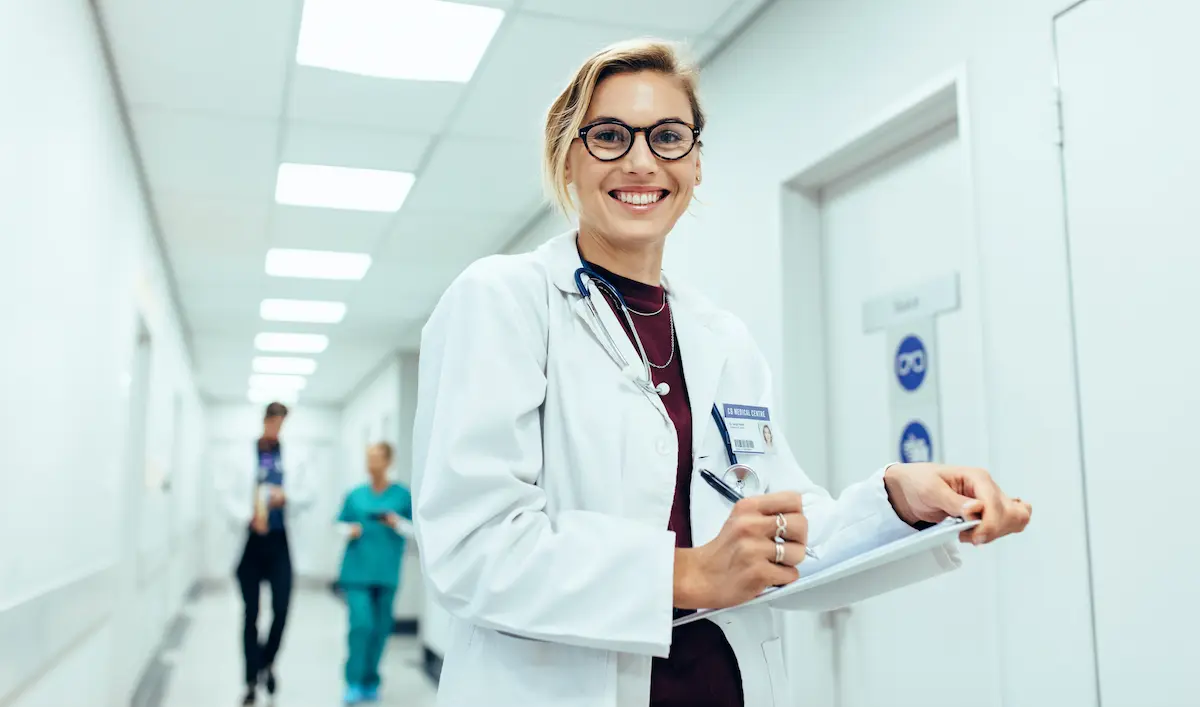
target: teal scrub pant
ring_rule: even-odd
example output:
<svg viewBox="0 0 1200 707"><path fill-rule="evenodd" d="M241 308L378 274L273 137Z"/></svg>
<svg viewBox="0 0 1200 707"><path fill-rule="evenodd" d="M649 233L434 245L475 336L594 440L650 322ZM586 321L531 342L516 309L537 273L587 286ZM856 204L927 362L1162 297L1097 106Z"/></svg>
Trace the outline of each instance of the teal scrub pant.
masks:
<svg viewBox="0 0 1200 707"><path fill-rule="evenodd" d="M348 685L359 686L370 689L380 685L379 665L394 624L392 609L396 588L381 586L364 587L345 587L344 593L349 612L348 657L345 668L345 678Z"/></svg>

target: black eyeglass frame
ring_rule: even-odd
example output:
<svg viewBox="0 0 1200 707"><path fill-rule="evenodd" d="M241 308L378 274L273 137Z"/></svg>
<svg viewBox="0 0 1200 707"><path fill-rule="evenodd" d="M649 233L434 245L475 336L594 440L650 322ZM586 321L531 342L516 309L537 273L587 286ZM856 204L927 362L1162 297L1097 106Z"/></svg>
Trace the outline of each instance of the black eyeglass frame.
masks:
<svg viewBox="0 0 1200 707"><path fill-rule="evenodd" d="M667 118L648 126L636 128L616 119L604 119L593 122L580 128L578 136L591 156L599 161L608 162L619 160L625 157L632 148L639 133L644 134L647 146L656 157L665 161L677 161L689 155L700 143L700 130L693 125L674 118ZM617 125L629 131L631 138L625 150L617 157L603 158L598 156L591 150L586 135L593 129L605 125ZM651 143L650 138L652 131L666 124L673 124L683 126L692 132L693 142L688 151L677 157L666 157L657 152Z"/></svg>

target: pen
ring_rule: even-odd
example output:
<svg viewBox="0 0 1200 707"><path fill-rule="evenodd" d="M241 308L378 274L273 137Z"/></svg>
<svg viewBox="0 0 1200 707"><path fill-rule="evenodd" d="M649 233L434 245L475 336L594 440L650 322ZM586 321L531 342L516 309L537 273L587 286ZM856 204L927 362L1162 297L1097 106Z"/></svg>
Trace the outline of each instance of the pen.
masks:
<svg viewBox="0 0 1200 707"><path fill-rule="evenodd" d="M708 484L724 497L732 503L736 503L744 498L741 494L711 472L706 469L701 469L700 474ZM811 548L805 546L805 556L815 559L820 559Z"/></svg>

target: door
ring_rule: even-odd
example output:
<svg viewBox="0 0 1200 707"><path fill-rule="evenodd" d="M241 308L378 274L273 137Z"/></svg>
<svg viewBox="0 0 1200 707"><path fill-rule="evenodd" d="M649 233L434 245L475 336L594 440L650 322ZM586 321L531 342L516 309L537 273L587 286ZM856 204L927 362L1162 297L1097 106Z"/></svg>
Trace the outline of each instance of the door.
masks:
<svg viewBox="0 0 1200 707"><path fill-rule="evenodd" d="M1193 0L1089 0L1056 20L1064 127L1063 155L1082 438L1092 570L1098 672L1102 704L1170 707L1197 703L1195 674L1200 655L1194 639L1200 628L1200 571L1192 529L1200 486L1194 439L1200 426L1200 382L1196 361L1200 343L1197 314L1200 309L1200 201L1196 196L1196 169L1200 162L1200 98L1195 70L1200 66L1200 5Z"/></svg>
<svg viewBox="0 0 1200 707"><path fill-rule="evenodd" d="M889 419L889 392L892 357L885 332L864 333L863 306L866 301L964 270L970 224L967 170L955 123L950 123L850 176L823 189L821 195L822 247L828 376L830 483L837 492L899 457L900 440L894 438ZM972 705L999 705L993 569L987 555L964 548L965 566L962 570L856 605L832 621L838 707L918 707L946 703L968 694ZM979 465L986 463L984 404L978 347L971 345L968 317L979 316L975 299L964 295L961 308L938 316L936 326L942 430L942 458L948 462ZM968 640L971 650L960 648Z"/></svg>

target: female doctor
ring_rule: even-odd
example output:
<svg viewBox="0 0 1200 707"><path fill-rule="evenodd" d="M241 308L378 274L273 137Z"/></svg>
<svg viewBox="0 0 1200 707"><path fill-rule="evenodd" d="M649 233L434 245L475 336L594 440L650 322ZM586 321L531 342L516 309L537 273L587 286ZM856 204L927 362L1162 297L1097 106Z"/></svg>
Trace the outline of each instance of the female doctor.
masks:
<svg viewBox="0 0 1200 707"><path fill-rule="evenodd" d="M672 629L672 618L698 608L720 608L741 603L806 571L904 536L950 515L981 517L983 522L960 538L977 545L1025 528L1031 507L1004 494L984 470L929 464L891 464L833 498L805 477L780 431L767 449L758 426L774 413L769 370L744 324L660 272L665 240L701 182L700 135L706 122L696 95L696 74L666 43L640 41L611 46L588 59L548 112L543 164L557 202L578 210L578 230L555 238L531 254L488 257L471 265L446 291L423 330L414 443L416 529L424 570L438 601L459 619L445 657L439 698L444 705L757 707L790 704L788 673L770 608L750 607ZM718 491L713 477L733 486L740 473L746 498L734 504Z"/></svg>

